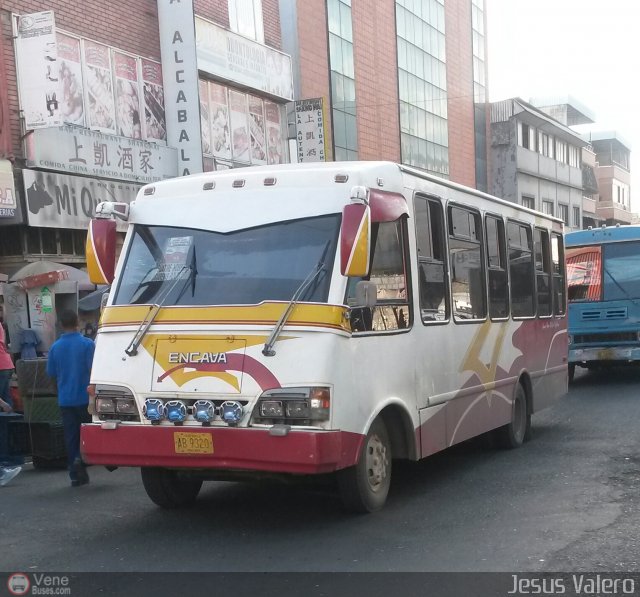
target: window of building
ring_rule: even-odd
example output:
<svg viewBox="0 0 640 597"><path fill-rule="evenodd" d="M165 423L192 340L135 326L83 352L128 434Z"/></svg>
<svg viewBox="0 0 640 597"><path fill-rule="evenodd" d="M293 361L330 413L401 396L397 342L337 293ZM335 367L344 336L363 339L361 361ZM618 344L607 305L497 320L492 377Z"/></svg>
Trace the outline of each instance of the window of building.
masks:
<svg viewBox="0 0 640 597"><path fill-rule="evenodd" d="M565 291L565 263L563 239L562 235L552 232L551 239L552 274L553 280L553 304L554 314L559 315L564 315L565 311L566 298Z"/></svg>
<svg viewBox="0 0 640 597"><path fill-rule="evenodd" d="M510 220L507 227L508 239L508 255L511 286L511 305L513 317L529 317L535 314L534 302L534 277L532 231L528 225Z"/></svg>
<svg viewBox="0 0 640 597"><path fill-rule="evenodd" d="M518 122L518 145L526 149L534 151L536 150L536 129L522 122Z"/></svg>
<svg viewBox="0 0 640 597"><path fill-rule="evenodd" d="M327 13L329 33L329 43L330 73L334 154L335 161L358 160L358 147L356 117L355 90L355 76L352 23L352 13L350 0L327 0Z"/></svg>
<svg viewBox="0 0 640 597"><path fill-rule="evenodd" d="M554 202L549 200L544 200L542 201L543 213L544 213L551 216L554 216Z"/></svg>
<svg viewBox="0 0 640 597"><path fill-rule="evenodd" d="M228 0L229 21L230 29L235 32L254 40L260 43L264 43L264 31L262 7L262 0Z"/></svg>
<svg viewBox="0 0 640 597"><path fill-rule="evenodd" d="M580 209L578 206L574 206L573 209L573 227L581 228L581 225Z"/></svg>
<svg viewBox="0 0 640 597"><path fill-rule="evenodd" d="M534 246L537 296L537 311L539 316L550 316L552 312L551 273L550 244L549 233L545 230L536 227L534 234Z"/></svg>
<svg viewBox="0 0 640 597"><path fill-rule="evenodd" d="M509 313L509 303L506 262L506 246L504 224L501 218L487 215L485 222L485 232L487 251L489 292L489 311L491 319L507 318Z"/></svg>
<svg viewBox="0 0 640 597"><path fill-rule="evenodd" d="M535 197L527 195L522 195L521 200L521 202L522 206L531 209L535 209Z"/></svg>
<svg viewBox="0 0 640 597"><path fill-rule="evenodd" d="M1 231L0 236L0 256L4 257L15 256L23 256L22 228L19 226L4 226L0 228Z"/></svg>
<svg viewBox="0 0 640 597"><path fill-rule="evenodd" d="M567 144L564 142L556 139L555 146L555 150L556 160L563 163L567 163Z"/></svg>
<svg viewBox="0 0 640 597"><path fill-rule="evenodd" d="M409 328L411 324L411 317L408 298L410 294L407 281L406 269L406 218L397 221L374 224L372 230L373 244L369 280L376 283L377 291L377 304L371 308L352 308L351 321L352 329L357 332L368 331L380 332L401 330ZM351 304L355 293L356 278L350 278L347 290L347 304Z"/></svg>
<svg viewBox="0 0 640 597"><path fill-rule="evenodd" d="M553 158L554 154L554 150L553 137L541 131L538 131L538 152L542 155L548 157Z"/></svg>
<svg viewBox="0 0 640 597"><path fill-rule="evenodd" d="M418 258L418 270L421 318L423 322L444 321L449 320L449 297L446 270L446 262L444 214L440 200L416 196L415 201L415 221Z"/></svg>
<svg viewBox="0 0 640 597"><path fill-rule="evenodd" d="M438 0L430 0L426 2L396 2L397 55L398 63L398 85L400 105L401 159L403 163L418 167L445 178L449 176L447 96L444 21L444 3ZM484 94L484 60L478 45L483 34L478 28L473 62L474 68L474 93ZM478 18L479 8L475 6L474 11Z"/></svg>
<svg viewBox="0 0 640 597"><path fill-rule="evenodd" d="M581 152L580 148L570 145L568 147L568 161L569 165L573 167L580 168Z"/></svg>
<svg viewBox="0 0 640 597"><path fill-rule="evenodd" d="M566 224L564 225L569 225L569 210L568 205L564 204L558 204L558 217Z"/></svg>
<svg viewBox="0 0 640 597"><path fill-rule="evenodd" d="M449 244L449 261L451 281L452 306L455 321L479 320L486 317L485 267L482 259L480 214L474 210L450 205L448 212Z"/></svg>

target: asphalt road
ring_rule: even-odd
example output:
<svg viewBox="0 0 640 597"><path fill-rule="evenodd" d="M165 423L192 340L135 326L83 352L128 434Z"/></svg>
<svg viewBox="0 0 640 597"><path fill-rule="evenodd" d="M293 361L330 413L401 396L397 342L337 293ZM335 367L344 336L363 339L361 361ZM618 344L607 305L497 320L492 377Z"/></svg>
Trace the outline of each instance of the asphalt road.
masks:
<svg viewBox="0 0 640 597"><path fill-rule="evenodd" d="M534 416L534 439L519 450L499 452L482 441L472 441L419 463L397 464L387 507L374 515L353 516L343 511L331 485L303 485L206 483L194 508L183 511L163 511L151 503L143 490L138 470L90 468L91 484L80 488L69 487L66 471L38 471L29 466L7 486L0 489L0 570L77 572L210 571L229 572L258 571L354 572L419 571L627 571L640 569L639 523L640 453L640 370L631 369L597 375L578 372L568 395L552 408Z"/></svg>

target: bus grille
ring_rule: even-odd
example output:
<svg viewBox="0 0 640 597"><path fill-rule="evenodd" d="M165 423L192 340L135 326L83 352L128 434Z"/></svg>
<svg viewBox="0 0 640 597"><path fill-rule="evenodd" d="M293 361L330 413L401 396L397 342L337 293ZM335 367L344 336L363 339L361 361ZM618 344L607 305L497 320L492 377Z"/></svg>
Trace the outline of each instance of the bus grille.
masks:
<svg viewBox="0 0 640 597"><path fill-rule="evenodd" d="M581 318L583 321L606 320L612 320L627 319L627 307L619 307L621 308L599 309L592 309L581 311Z"/></svg>
<svg viewBox="0 0 640 597"><path fill-rule="evenodd" d="M620 342L638 342L638 336L636 332L615 332L613 333L581 334L574 335L574 344L592 344Z"/></svg>

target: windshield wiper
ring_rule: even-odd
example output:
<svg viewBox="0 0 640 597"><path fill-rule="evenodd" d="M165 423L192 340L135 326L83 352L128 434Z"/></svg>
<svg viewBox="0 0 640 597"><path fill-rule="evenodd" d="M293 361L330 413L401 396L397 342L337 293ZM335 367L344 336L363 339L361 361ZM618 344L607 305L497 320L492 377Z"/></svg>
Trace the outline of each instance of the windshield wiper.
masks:
<svg viewBox="0 0 640 597"><path fill-rule="evenodd" d="M304 293L313 282L318 278L321 273L325 271L325 267L324 260L330 243L327 241L320 260L309 274L296 290L293 295L286 309L281 316L263 347L262 352L263 356L275 356L276 353L273 347L278 337L294 308Z"/></svg>
<svg viewBox="0 0 640 597"><path fill-rule="evenodd" d="M166 301L180 281L185 282L176 300L176 304L180 300L186 289L189 281L191 281L192 295L195 294L195 283L197 274L195 249L194 249L190 265L182 267L175 279L171 285L158 302L149 307L149 311L144 318L134 336L125 351L128 356L133 356L137 355L139 346L151 325L164 305ZM182 276L185 271L189 271L189 276L183 279Z"/></svg>

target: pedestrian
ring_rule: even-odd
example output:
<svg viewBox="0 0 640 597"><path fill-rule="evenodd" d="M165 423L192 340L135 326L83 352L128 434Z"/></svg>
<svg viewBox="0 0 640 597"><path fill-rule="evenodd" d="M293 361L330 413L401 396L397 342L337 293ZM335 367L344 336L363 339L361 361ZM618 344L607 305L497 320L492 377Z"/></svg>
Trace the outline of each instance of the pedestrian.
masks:
<svg viewBox="0 0 640 597"><path fill-rule="evenodd" d="M63 332L59 339L52 345L48 353L47 370L48 375L56 379L58 392L58 401L62 415L70 478L73 487L89 483L89 477L80 454L80 434L81 424L91 422L91 417L88 411L89 397L87 393L94 351L94 342L80 334L77 313L70 310L65 310L60 313L59 318Z"/></svg>
<svg viewBox="0 0 640 597"><path fill-rule="evenodd" d="M12 409L13 405L10 393L10 382L13 372L14 366L13 361L9 352L6 340L6 336L3 321L0 324L0 409L9 413Z"/></svg>

